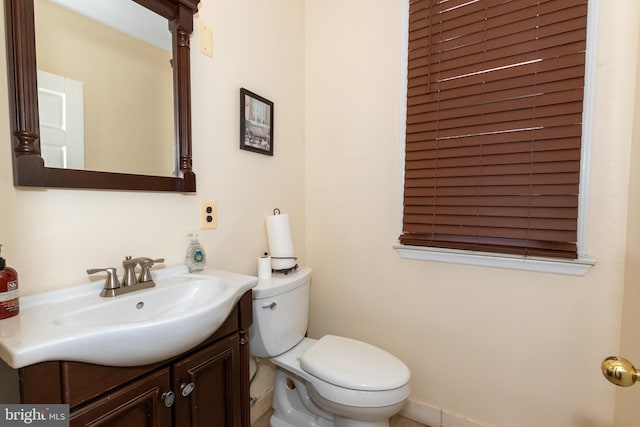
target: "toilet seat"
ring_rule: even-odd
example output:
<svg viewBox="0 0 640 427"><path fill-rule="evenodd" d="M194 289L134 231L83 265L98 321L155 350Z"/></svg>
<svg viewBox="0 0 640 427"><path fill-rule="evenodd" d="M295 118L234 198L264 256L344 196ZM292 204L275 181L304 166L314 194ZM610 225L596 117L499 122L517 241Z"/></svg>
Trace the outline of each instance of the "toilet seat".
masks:
<svg viewBox="0 0 640 427"><path fill-rule="evenodd" d="M354 390L369 391L384 391L394 389L404 385L410 380L410 371L404 363L391 354L370 344L348 338L330 335L326 335L305 351L300 361L301 368L315 377L336 386Z"/></svg>

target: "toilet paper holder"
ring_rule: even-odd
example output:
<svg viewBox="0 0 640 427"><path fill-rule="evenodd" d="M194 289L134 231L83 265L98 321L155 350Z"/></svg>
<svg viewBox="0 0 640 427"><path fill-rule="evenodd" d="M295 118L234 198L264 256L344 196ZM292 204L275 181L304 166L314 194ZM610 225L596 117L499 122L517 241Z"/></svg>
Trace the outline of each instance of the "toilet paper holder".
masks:
<svg viewBox="0 0 640 427"><path fill-rule="evenodd" d="M272 261L274 260L278 261L274 269L272 265L272 272L279 272L287 275L289 272L294 271L298 268L297 261L297 257L293 256L294 251L292 241L288 214L282 215L279 208L274 208L272 217L267 217L267 236L269 243L269 248L272 253L270 257ZM274 252L280 255L286 256L273 256ZM275 219L277 216L279 219Z"/></svg>
<svg viewBox="0 0 640 427"><path fill-rule="evenodd" d="M296 264L292 267L284 269L272 269L272 272L278 272L283 273L286 275L290 272L295 271L298 267L298 265L296 261ZM271 256L272 259L291 260L297 261L297 259L297 257L277 257Z"/></svg>

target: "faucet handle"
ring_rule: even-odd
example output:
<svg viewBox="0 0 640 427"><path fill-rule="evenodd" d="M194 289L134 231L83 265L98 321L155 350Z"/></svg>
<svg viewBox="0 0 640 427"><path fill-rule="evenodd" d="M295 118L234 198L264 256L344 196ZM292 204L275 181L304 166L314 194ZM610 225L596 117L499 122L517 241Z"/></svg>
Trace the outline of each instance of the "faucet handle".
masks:
<svg viewBox="0 0 640 427"><path fill-rule="evenodd" d="M150 270L153 265L157 263L162 263L165 261L164 258L155 259L155 260L148 258L138 258L140 264L142 269L140 275L139 282L144 283L142 282L147 282L152 281L152 278Z"/></svg>
<svg viewBox="0 0 640 427"><path fill-rule="evenodd" d="M117 276L116 272L116 268L103 268L87 269L87 274L91 275L100 272L107 272L107 278L105 282L104 287L101 293L101 296L115 296L115 289L120 288L120 283Z"/></svg>

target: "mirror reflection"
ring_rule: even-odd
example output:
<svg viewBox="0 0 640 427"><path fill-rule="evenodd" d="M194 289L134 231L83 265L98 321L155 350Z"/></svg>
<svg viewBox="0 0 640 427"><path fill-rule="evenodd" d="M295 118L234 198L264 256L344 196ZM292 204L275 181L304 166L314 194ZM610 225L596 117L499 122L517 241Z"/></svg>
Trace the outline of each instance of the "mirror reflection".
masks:
<svg viewBox="0 0 640 427"><path fill-rule="evenodd" d="M80 0L75 3L97 5L118 5L114 22L125 27L128 18L133 24L131 28L144 30L133 35L125 28L115 29L113 25L99 22L68 5L71 0L34 0L38 78L38 97L41 138L41 151L47 167L78 169L148 175L173 176L175 168L175 155L171 37L166 20L129 0L122 2L114 0L93 1ZM162 41L153 35L147 37L145 28L162 35ZM110 12L104 10L94 11L100 17L108 17ZM123 10L124 6L133 7L137 11Z"/></svg>

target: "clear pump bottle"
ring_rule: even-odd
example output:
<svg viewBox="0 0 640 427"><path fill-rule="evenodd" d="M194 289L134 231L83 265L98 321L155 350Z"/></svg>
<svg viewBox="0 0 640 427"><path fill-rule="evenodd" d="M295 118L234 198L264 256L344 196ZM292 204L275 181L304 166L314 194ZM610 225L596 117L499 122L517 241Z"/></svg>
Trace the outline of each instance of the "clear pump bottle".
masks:
<svg viewBox="0 0 640 427"><path fill-rule="evenodd" d="M206 267L206 255L204 250L198 240L198 235L195 233L191 233L191 242L187 249L185 258L185 262L190 272L203 271Z"/></svg>

